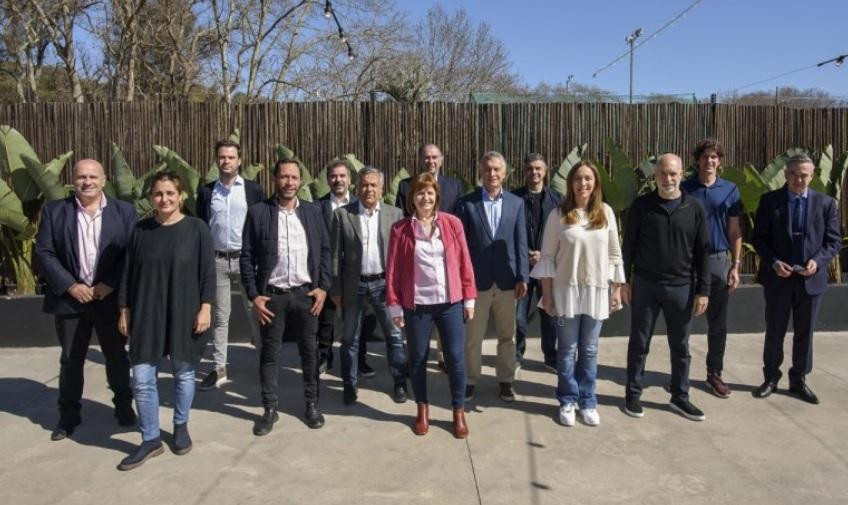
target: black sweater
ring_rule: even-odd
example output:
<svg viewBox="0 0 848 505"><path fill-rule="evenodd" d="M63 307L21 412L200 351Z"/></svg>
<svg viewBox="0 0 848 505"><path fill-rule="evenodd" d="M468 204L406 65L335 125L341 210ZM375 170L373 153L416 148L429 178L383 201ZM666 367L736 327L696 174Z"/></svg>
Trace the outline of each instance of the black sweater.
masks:
<svg viewBox="0 0 848 505"><path fill-rule="evenodd" d="M623 242L622 251L626 278L629 282L633 274L666 285L682 285L695 282L695 294L709 296L708 254L710 245L705 213L701 204L694 198L684 193L680 204L671 214L663 207L661 198L655 191L637 198L629 210Z"/></svg>

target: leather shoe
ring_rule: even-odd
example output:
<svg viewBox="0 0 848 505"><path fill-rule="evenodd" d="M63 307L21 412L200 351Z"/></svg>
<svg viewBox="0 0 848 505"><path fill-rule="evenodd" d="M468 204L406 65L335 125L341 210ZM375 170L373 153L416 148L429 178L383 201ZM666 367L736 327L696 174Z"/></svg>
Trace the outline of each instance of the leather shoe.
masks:
<svg viewBox="0 0 848 505"><path fill-rule="evenodd" d="M73 434L76 426L80 424L80 420L72 421L68 421L60 420L59 422L51 433L51 441L59 441L69 437Z"/></svg>
<svg viewBox="0 0 848 505"><path fill-rule="evenodd" d="M757 398L765 398L777 391L777 382L775 381L766 380L763 384L758 387L753 393L753 396Z"/></svg>
<svg viewBox="0 0 848 505"><path fill-rule="evenodd" d="M275 407L266 407L264 411L263 415L254 427L253 432L255 436L264 436L271 432L273 428L273 424L279 420L279 416Z"/></svg>
<svg viewBox="0 0 848 505"><path fill-rule="evenodd" d="M136 414L131 406L128 405L123 407L116 407L114 414L117 419L120 426L127 427L131 427L136 425L138 421L137 415Z"/></svg>
<svg viewBox="0 0 848 505"><path fill-rule="evenodd" d="M187 428L187 423L181 424L174 424L173 441L174 453L178 455L183 455L189 452L192 448L193 444Z"/></svg>
<svg viewBox="0 0 848 505"><path fill-rule="evenodd" d="M415 424L413 430L415 434L421 436L426 435L429 429L429 407L427 403L419 403L417 406L417 416Z"/></svg>
<svg viewBox="0 0 848 505"><path fill-rule="evenodd" d="M808 403L813 404L819 404L820 402L818 398L815 394L804 382L790 385L789 392L797 396L802 400Z"/></svg>
<svg viewBox="0 0 848 505"><path fill-rule="evenodd" d="M465 416L464 408L460 407L461 408L453 408L453 433L455 438L459 439L463 439L467 437L468 433L468 428L466 423Z"/></svg>
<svg viewBox="0 0 848 505"><path fill-rule="evenodd" d="M306 405L305 417L307 426L313 429L318 429L324 426L325 420L323 415L319 411L316 403L311 402L307 402Z"/></svg>
<svg viewBox="0 0 848 505"><path fill-rule="evenodd" d="M343 387L343 401L345 405L351 405L355 403L358 398L358 392L356 387L352 385L346 384Z"/></svg>
<svg viewBox="0 0 848 505"><path fill-rule="evenodd" d="M399 382L394 385L393 396L393 401L396 403L405 403L408 399L407 387L405 382Z"/></svg>
<svg viewBox="0 0 848 505"><path fill-rule="evenodd" d="M146 462L150 458L163 454L164 450L161 438L142 442L132 454L123 459L117 468L123 471L131 470L140 466Z"/></svg>

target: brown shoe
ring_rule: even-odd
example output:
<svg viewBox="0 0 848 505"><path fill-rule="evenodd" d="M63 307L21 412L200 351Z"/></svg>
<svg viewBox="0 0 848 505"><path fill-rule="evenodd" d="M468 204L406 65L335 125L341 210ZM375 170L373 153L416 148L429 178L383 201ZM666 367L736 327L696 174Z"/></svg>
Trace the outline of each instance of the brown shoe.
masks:
<svg viewBox="0 0 848 505"><path fill-rule="evenodd" d="M455 438L462 439L466 438L468 434L468 428L465 419L465 413L464 408L460 407L461 408L453 408L453 431Z"/></svg>
<svg viewBox="0 0 848 505"><path fill-rule="evenodd" d="M732 392L729 386L724 382L719 374L714 372L710 372L707 376L707 383L715 395L720 398L728 398Z"/></svg>
<svg viewBox="0 0 848 505"><path fill-rule="evenodd" d="M429 429L429 417L428 404L424 403L418 403L417 406L417 418L413 430L415 434L421 436L426 435Z"/></svg>

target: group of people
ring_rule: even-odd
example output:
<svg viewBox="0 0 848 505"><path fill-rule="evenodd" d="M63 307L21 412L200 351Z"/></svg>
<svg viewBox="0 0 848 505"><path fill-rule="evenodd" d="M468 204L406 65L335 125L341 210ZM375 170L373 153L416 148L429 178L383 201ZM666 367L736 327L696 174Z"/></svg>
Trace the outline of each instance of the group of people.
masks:
<svg viewBox="0 0 848 505"><path fill-rule="evenodd" d="M132 204L104 196L105 173L101 163L86 158L73 166L74 196L45 205L34 251L47 286L43 311L54 314L60 346L59 421L51 435L53 441L69 437L80 422L83 367L92 329L97 331L118 421L123 427L138 424L143 442L118 465L127 471L164 452L159 424L157 375L163 357L170 357L175 386L173 452L183 455L193 448L187 425L207 333L213 333L213 366L196 387L208 391L226 382L232 284L237 281L259 353L262 414L253 428L256 436L268 435L278 419L279 361L284 333L295 338L301 361L307 426L318 429L326 422L319 408L319 376L332 367L335 330L341 328L339 355L343 403L357 403L359 376L375 374L366 361L365 342L378 324L384 337L394 402L407 402L409 381L418 410L412 432L424 436L429 430L427 370L431 338L437 337L440 367L448 374L455 438L469 435L464 408L485 381L481 376L482 344L491 314L497 339L495 370L498 395L503 402L515 401L514 379L526 349L527 322L537 297L544 365L558 374L559 422L572 427L578 415L590 427L601 423L595 391L599 337L604 319L627 303L632 307L624 412L642 418L642 376L656 320L664 312L671 356L670 407L688 419L704 420L704 413L689 401L689 336L692 317L706 313L708 322L707 383L716 396L727 399L732 390L722 379L729 294L738 286L742 247L739 190L720 176L722 146L709 138L695 146L695 176L684 181L683 159L674 154L661 155L655 167L656 190L637 198L628 211L621 242L615 213L603 200L602 179L595 164L582 160L568 172L564 196L546 185L547 165L539 153L524 159L525 186L514 192L505 190L506 162L502 154L490 150L479 161L480 186L464 196L461 182L443 173L440 147L430 143L419 148L420 173L400 183L395 206L384 203L385 173L371 166L359 170L353 195L351 166L337 159L325 167L331 193L317 203L300 201L301 167L296 159L277 159L272 171L274 195L267 199L260 185L241 176L239 144L222 140L215 147L219 178L198 189L196 218L182 211L183 181L167 170L154 175L149 188L155 215L139 222ZM789 314L795 329L789 391L811 404L819 401L804 380L812 366L812 332L820 299L827 286L827 266L842 244L835 200L809 188L815 167L809 158L799 154L785 167L786 187L762 195L752 241L761 260L757 279L765 286L766 312L763 383L753 394L764 398L777 389Z"/></svg>

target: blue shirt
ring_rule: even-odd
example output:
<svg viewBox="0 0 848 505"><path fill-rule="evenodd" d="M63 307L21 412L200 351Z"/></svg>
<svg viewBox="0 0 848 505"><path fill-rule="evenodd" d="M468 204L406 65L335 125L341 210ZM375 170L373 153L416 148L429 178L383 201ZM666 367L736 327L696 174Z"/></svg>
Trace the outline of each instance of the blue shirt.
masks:
<svg viewBox="0 0 848 505"><path fill-rule="evenodd" d="M484 187L481 188L483 205L491 232L493 238L496 234L501 219L503 203L503 188L496 198L492 199L488 191Z"/></svg>
<svg viewBox="0 0 848 505"><path fill-rule="evenodd" d="M730 248L727 231L727 225L729 217L739 217L741 213L741 197L737 186L733 183L719 177L711 186L705 186L696 176L683 182L680 187L688 194L699 200L704 208L706 215L711 246L710 253L718 253L726 251Z"/></svg>
<svg viewBox="0 0 848 505"><path fill-rule="evenodd" d="M241 250L242 241L242 231L248 208L244 182L241 176L237 176L229 189L218 180L214 186L211 202L210 228L215 251L229 252Z"/></svg>

